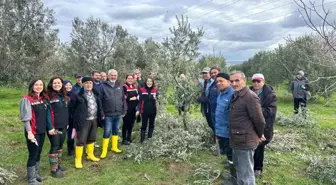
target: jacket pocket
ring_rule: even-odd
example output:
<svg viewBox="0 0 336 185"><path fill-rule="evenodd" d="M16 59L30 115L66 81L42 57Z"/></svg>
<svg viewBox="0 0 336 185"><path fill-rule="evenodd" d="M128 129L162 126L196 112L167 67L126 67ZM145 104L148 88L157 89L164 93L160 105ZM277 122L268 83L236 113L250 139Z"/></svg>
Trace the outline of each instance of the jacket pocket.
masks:
<svg viewBox="0 0 336 185"><path fill-rule="evenodd" d="M244 130L232 129L231 134L231 138L233 143L237 144L241 144L246 143L246 131Z"/></svg>

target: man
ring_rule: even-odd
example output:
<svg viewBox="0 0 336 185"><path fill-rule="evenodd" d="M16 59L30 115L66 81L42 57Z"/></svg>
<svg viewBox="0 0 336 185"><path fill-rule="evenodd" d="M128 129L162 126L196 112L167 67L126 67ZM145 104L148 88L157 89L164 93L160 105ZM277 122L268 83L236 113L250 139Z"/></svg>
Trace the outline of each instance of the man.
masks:
<svg viewBox="0 0 336 185"><path fill-rule="evenodd" d="M118 74L117 70L112 69L108 71L108 80L102 83L100 89L100 94L102 102L104 115L105 115L105 121L103 138L102 143L102 151L101 158L106 158L108 145L110 136L112 131L112 138L111 136L112 144L112 151L116 153L123 152L118 149L118 134L120 123L120 119L126 115L127 109L125 95L121 83L117 80Z"/></svg>
<svg viewBox="0 0 336 185"><path fill-rule="evenodd" d="M216 78L216 83L220 93L217 98L217 104L215 112L215 127L216 137L218 138L219 146L221 153L222 154L226 154L228 163L232 166L231 168L233 168L232 164L232 150L230 146L229 139L229 121L230 103L232 96L234 93L234 91L230 84L230 77L228 74L224 73L219 73Z"/></svg>
<svg viewBox="0 0 336 185"><path fill-rule="evenodd" d="M103 82L107 80L107 74L105 72L101 72L100 74L101 80L101 82Z"/></svg>
<svg viewBox="0 0 336 185"><path fill-rule="evenodd" d="M77 74L75 75L76 83L73 87L72 85L72 91L74 94L78 94L80 90L82 87L82 75Z"/></svg>
<svg viewBox="0 0 336 185"><path fill-rule="evenodd" d="M141 76L142 76L142 75L139 69L136 69L134 72L134 73L137 77L137 80L136 78L138 85L139 90L140 88L144 87L144 83L145 83Z"/></svg>
<svg viewBox="0 0 336 185"><path fill-rule="evenodd" d="M214 140L216 140L215 133L215 114L217 103L217 97L219 93L218 89L217 91L217 86L215 81L216 79L217 74L220 72L220 68L216 67L212 67L210 70L210 74L211 78L214 82L209 86L209 93L208 98L210 110L211 121L212 127L211 127L214 133ZM214 155L218 155L218 152L215 152Z"/></svg>
<svg viewBox="0 0 336 185"><path fill-rule="evenodd" d="M246 78L243 72L238 71L231 74L230 79L231 84L235 92L232 98L230 106L229 120L230 140L230 144L232 148L233 156L233 164L237 174L232 174L232 176L236 176L236 183L239 185L255 185L254 166L254 158L253 160L254 151L257 147L259 143L264 140L263 133L264 128L265 124L265 120L263 116L259 98L256 94L249 89L246 85ZM235 170L229 170L232 172Z"/></svg>
<svg viewBox="0 0 336 185"><path fill-rule="evenodd" d="M276 115L277 107L277 98L273 89L270 85L266 84L265 83L265 79L263 74L257 73L252 76L252 81L253 87L252 85L251 90L255 92L258 96L260 99L261 106L262 108L262 112L265 119L266 125L264 131L264 136L266 140L259 143L254 155L254 168L255 176L259 176L261 175L263 171L263 167L264 153L265 147L271 140L273 136L273 127Z"/></svg>
<svg viewBox="0 0 336 185"><path fill-rule="evenodd" d="M94 81L94 89L97 91L99 91L99 88L101 84L100 80L101 78L100 73L97 71L93 71L91 74L92 77Z"/></svg>
<svg viewBox="0 0 336 185"><path fill-rule="evenodd" d="M291 86L291 90L293 95L294 101L294 114L298 114L299 110L299 105L301 105L301 108L302 114L305 118L306 114L306 110L307 102L310 98L310 91L309 93L310 88L308 83L309 83L308 79L305 77L304 76L304 72L300 70L297 74L296 79L292 82Z"/></svg>
<svg viewBox="0 0 336 185"><path fill-rule="evenodd" d="M200 82L201 87L202 85L203 90L200 98L198 98L198 102L201 103L201 111L202 115L206 118L208 124L211 129L214 130L214 126L212 125L211 118L211 112L208 99L209 93L209 88L214 81L210 76L210 69L209 67L205 67L202 71L201 73L203 78L203 81Z"/></svg>

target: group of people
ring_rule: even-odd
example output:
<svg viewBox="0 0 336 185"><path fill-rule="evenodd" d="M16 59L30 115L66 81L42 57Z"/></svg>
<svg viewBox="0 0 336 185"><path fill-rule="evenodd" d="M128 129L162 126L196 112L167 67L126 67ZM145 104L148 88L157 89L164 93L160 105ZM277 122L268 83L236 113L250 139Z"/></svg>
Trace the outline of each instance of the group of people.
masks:
<svg viewBox="0 0 336 185"><path fill-rule="evenodd" d="M28 150L27 172L28 182L31 185L39 185L43 180L39 174L40 158L46 134L50 142L49 158L51 174L53 177L60 178L65 177L63 172L68 169L61 164L63 149L63 145L67 135L68 155L73 155L75 152L75 167L78 169L83 168L82 161L84 146L86 146L86 154L88 160L95 161L106 158L108 151L108 146L111 139L111 150L116 153L122 152L118 147L118 134L121 118L123 119L122 134L122 144L129 145L132 141L132 131L135 120L142 121L140 136L140 142L144 142L146 135L146 131L148 128L148 138L152 138L157 108L158 90L155 86L154 80L151 76L144 80L141 79L141 74L139 70L127 75L124 85L118 79L118 72L112 68L107 74L104 72L92 72L91 76L86 76L76 75L76 84L72 85L71 81L56 77L51 78L46 89L42 79L35 79L31 81L28 87L28 93L24 95L20 103L20 118L24 125L24 133ZM104 129L103 133L102 146L100 158L94 155L94 151L98 126Z"/></svg>
<svg viewBox="0 0 336 185"><path fill-rule="evenodd" d="M198 100L200 102L202 115L206 118L209 127L213 130L216 142L219 145L220 153L228 158L224 161L229 166L230 173L222 175L228 180L221 185L239 184L237 185L251 185L255 184L255 177L262 175L263 169L264 153L266 145L273 139L273 127L277 110L277 97L273 88L269 85L265 83L265 78L263 74L259 73L254 74L251 79L252 86L247 87L247 79L244 73L239 71L230 74L224 73L217 67L207 67L202 70L203 81L199 82L203 89L202 94ZM304 71L299 71L295 79L292 83L291 88L294 100L294 114L298 114L299 104L302 106L302 115L306 116L306 103L310 96L308 80L304 75Z"/></svg>

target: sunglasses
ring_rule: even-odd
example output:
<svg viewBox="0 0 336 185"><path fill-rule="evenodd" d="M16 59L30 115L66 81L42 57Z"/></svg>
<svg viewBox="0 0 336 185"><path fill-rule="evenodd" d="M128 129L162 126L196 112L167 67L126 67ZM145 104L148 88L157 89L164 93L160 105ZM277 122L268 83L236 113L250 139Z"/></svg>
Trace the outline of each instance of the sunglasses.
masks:
<svg viewBox="0 0 336 185"><path fill-rule="evenodd" d="M238 79L234 79L236 80L230 80L231 83L236 82L237 83L241 81Z"/></svg>
<svg viewBox="0 0 336 185"><path fill-rule="evenodd" d="M260 83L262 81L258 80L252 80L252 83Z"/></svg>

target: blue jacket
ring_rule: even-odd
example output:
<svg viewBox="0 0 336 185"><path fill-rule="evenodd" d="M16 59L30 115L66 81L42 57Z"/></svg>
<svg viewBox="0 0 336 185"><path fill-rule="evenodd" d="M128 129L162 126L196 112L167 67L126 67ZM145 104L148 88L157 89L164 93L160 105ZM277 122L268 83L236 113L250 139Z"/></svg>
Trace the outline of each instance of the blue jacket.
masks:
<svg viewBox="0 0 336 185"><path fill-rule="evenodd" d="M210 105L210 109L212 113L214 113L216 109L217 103L217 98L219 94L219 90L217 88L216 82L212 82L214 83L210 84L208 97L208 101Z"/></svg>
<svg viewBox="0 0 336 185"><path fill-rule="evenodd" d="M82 87L81 85L80 87L80 85L76 83L76 84L72 86L72 93L74 94L78 94L80 91Z"/></svg>
<svg viewBox="0 0 336 185"><path fill-rule="evenodd" d="M230 105L231 99L234 93L234 90L231 86L223 92L220 93L217 98L217 105L215 115L216 123L215 121L215 126L216 136L224 137L225 138L229 138L229 119Z"/></svg>
<svg viewBox="0 0 336 185"><path fill-rule="evenodd" d="M202 96L205 98L206 98L206 102L201 102L201 112L204 117L206 112L207 113L210 112L210 105L208 99L207 99L209 95L209 89L210 87L214 82L213 78L212 80L211 78L207 84L206 85L205 92L206 93L202 92ZM200 84L203 89L204 87L204 81L201 81Z"/></svg>

